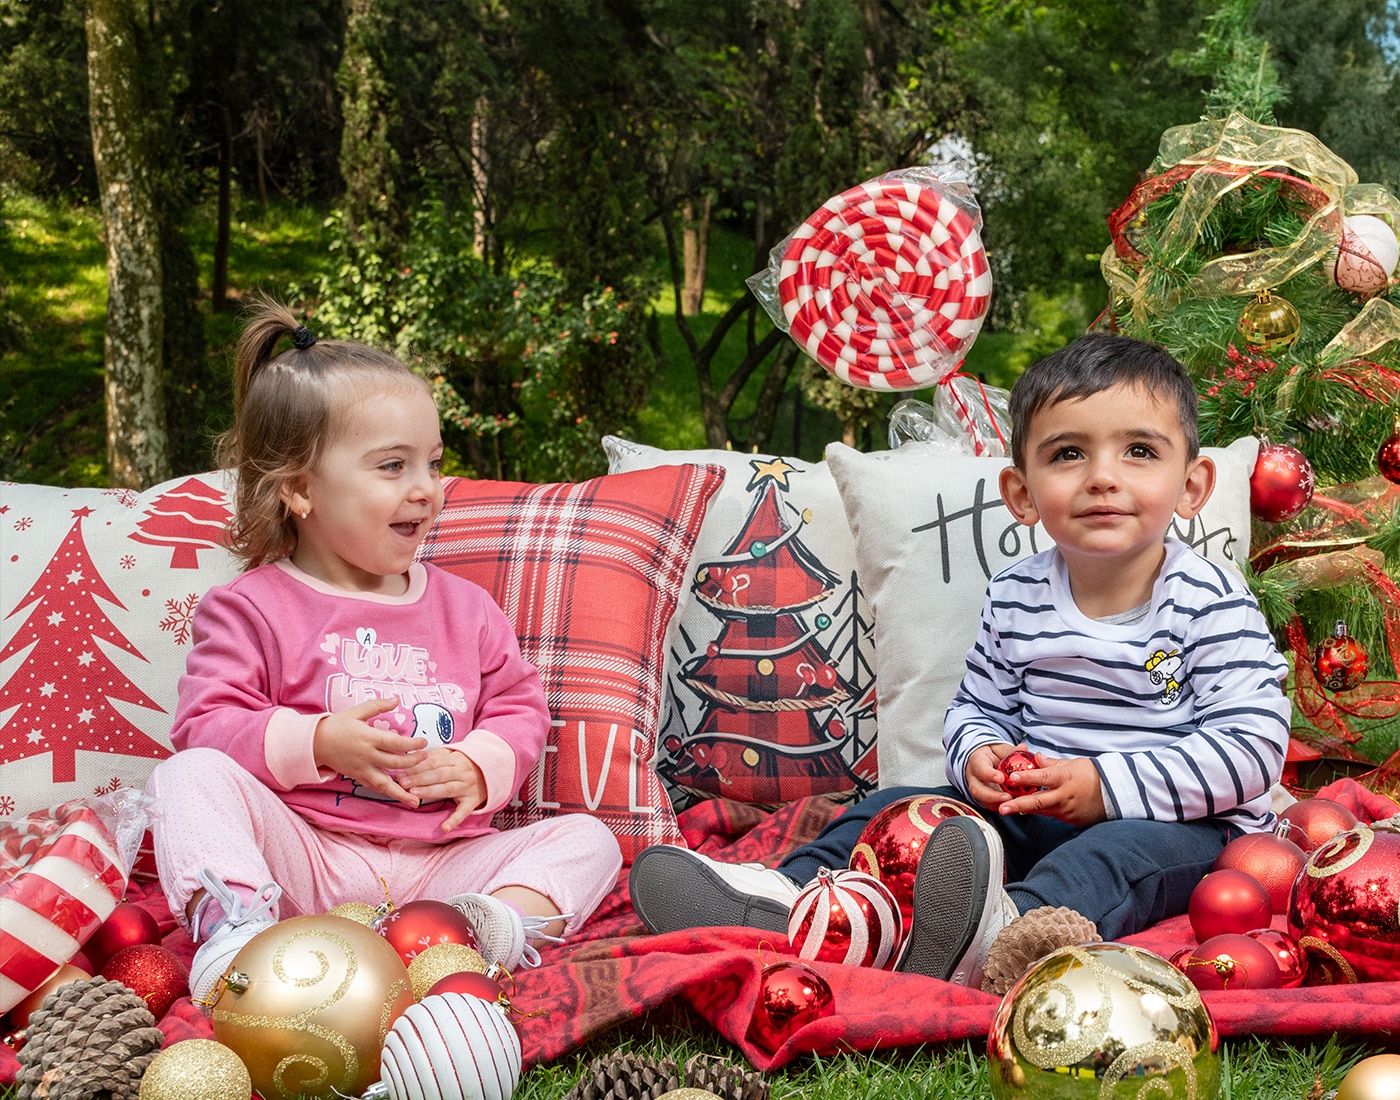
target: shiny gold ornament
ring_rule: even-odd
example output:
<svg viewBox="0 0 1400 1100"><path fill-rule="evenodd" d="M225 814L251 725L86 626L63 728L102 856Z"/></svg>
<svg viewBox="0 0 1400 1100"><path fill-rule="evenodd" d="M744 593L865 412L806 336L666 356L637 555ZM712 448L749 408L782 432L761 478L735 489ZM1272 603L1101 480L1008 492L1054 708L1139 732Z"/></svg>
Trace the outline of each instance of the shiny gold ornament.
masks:
<svg viewBox="0 0 1400 1100"><path fill-rule="evenodd" d="M324 915L286 919L257 935L238 952L229 968L241 977L217 990L211 1014L215 1038L235 1051L247 1066L256 1091L267 1100L362 1094L379 1077L380 1052L391 1025L414 1001L409 975L397 951L373 930L343 917Z"/></svg>
<svg viewBox="0 0 1400 1100"><path fill-rule="evenodd" d="M1062 1100L1214 1100L1219 1094L1221 1079L1218 1033L1197 989L1170 962L1150 952L1115 942L1063 948L1040 960L1010 988L1000 1004L987 1040L992 1095L997 1100L1030 1100L1051 1096Z"/></svg>
<svg viewBox="0 0 1400 1100"><path fill-rule="evenodd" d="M247 1100L252 1090L251 1076L239 1056L228 1047L214 1040L192 1039L178 1042L163 1050L151 1061L140 1081L139 1100Z"/></svg>
<svg viewBox="0 0 1400 1100"><path fill-rule="evenodd" d="M421 1000L436 983L450 975L463 972L486 973L488 965L480 953L467 945L456 943L440 943L431 945L414 957L408 968L408 974L416 1000Z"/></svg>
<svg viewBox="0 0 1400 1100"><path fill-rule="evenodd" d="M1364 1059L1356 1064L1337 1088L1335 1100L1400 1100L1400 1054L1382 1054Z"/></svg>
<svg viewBox="0 0 1400 1100"><path fill-rule="evenodd" d="M671 1090L662 1094L656 1100L723 1100L716 1094L707 1090L689 1087L683 1087Z"/></svg>
<svg viewBox="0 0 1400 1100"><path fill-rule="evenodd" d="M1268 290L1262 290L1241 312L1238 323L1239 334L1251 348L1264 353L1270 353L1287 350L1295 343L1301 332L1301 319L1295 307L1285 299L1273 297Z"/></svg>
<svg viewBox="0 0 1400 1100"><path fill-rule="evenodd" d="M380 915L380 911L373 906L362 902L347 902L336 906L327 911L327 915L341 917L368 926Z"/></svg>

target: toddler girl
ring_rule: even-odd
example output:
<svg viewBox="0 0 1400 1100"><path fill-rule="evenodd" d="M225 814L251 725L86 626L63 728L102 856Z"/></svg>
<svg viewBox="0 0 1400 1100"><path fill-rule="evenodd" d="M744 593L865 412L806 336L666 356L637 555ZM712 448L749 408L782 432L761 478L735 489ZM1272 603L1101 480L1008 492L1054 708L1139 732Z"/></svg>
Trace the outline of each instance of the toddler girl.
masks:
<svg viewBox="0 0 1400 1100"><path fill-rule="evenodd" d="M468 916L488 963L539 962L530 939L552 939L579 927L613 885L622 862L617 842L606 826L586 815L568 815L503 832L491 827L492 815L511 798L543 749L550 720L538 674L521 656L511 625L484 589L413 557L444 503L439 474L442 446L436 409L426 383L393 357L357 343L316 339L286 308L263 302L252 315L235 352L235 425L219 442L219 461L238 475L231 543L248 570L201 599L172 731L175 755L158 765L146 786L161 807L154 833L159 875L170 907L199 944L191 971L192 997L206 1007L238 949L281 916L318 914L346 901L446 899ZM294 347L273 354L289 333Z"/></svg>

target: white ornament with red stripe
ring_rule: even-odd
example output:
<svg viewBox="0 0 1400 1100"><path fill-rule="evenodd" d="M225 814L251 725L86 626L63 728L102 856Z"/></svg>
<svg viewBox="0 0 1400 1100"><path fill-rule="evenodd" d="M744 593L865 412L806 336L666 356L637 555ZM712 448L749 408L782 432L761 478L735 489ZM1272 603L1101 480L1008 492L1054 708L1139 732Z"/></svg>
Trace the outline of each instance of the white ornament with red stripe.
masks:
<svg viewBox="0 0 1400 1100"><path fill-rule="evenodd" d="M517 1034L500 1004L453 992L429 995L403 1012L394 1022L381 1052L381 1081L364 1093L365 1099L387 1097L391 1100L507 1100L514 1093L522 1071L522 1048Z"/></svg>
<svg viewBox="0 0 1400 1100"><path fill-rule="evenodd" d="M800 958L882 968L893 966L903 939L903 921L898 904L888 887L874 876L861 871L820 869L815 880L803 889L793 904L788 920L788 938Z"/></svg>
<svg viewBox="0 0 1400 1100"><path fill-rule="evenodd" d="M125 892L128 873L110 829L89 805L77 799L28 816L0 829L0 1013L7 1012L66 965L88 939L111 915Z"/></svg>
<svg viewBox="0 0 1400 1100"><path fill-rule="evenodd" d="M955 188L942 185L932 173L909 170L882 176L829 199L788 238L777 267L777 295L790 336L817 362L849 385L880 391L902 391L937 385L956 370L978 333L989 307L992 282L975 204L969 196L954 198Z"/></svg>
<svg viewBox="0 0 1400 1100"><path fill-rule="evenodd" d="M1361 214L1346 217L1332 268L1333 279L1341 289L1364 295L1374 295L1386 290L1400 260L1400 242L1391 226L1381 218L1371 215Z"/></svg>

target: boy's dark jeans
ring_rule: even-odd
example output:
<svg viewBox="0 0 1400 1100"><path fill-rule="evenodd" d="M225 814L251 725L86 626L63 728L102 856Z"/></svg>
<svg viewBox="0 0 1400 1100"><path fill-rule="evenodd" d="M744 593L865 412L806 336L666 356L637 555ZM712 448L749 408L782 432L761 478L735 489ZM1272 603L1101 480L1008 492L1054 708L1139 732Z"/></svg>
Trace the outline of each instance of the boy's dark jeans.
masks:
<svg viewBox="0 0 1400 1100"><path fill-rule="evenodd" d="M1022 914L1041 905L1070 907L1094 922L1104 940L1115 940L1186 911L1190 895L1229 840L1241 834L1239 829L1213 818L1184 823L1116 819L1080 829L1041 815L1008 816L983 813L999 832L1004 844L1008 894ZM884 789L853 805L811 842L796 850L781 862L777 869L803 886L822 868L844 868L867 822L888 804L912 796L929 794L967 800L952 786L932 789L907 787Z"/></svg>

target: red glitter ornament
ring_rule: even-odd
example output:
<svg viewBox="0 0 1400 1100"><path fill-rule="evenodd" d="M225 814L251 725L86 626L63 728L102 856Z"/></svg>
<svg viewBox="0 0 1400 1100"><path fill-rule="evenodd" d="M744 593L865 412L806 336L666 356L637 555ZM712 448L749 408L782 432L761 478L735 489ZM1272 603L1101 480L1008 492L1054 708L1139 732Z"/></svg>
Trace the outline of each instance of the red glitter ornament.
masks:
<svg viewBox="0 0 1400 1100"><path fill-rule="evenodd" d="M1400 431L1397 431L1382 443L1377 454L1377 465L1379 473L1390 482L1400 484Z"/></svg>
<svg viewBox="0 0 1400 1100"><path fill-rule="evenodd" d="M1308 459L1296 448L1283 444L1270 444L1262 447L1250 478L1250 505L1253 515L1266 522L1277 523L1292 519L1302 512L1312 498L1315 482L1314 471Z"/></svg>
<svg viewBox="0 0 1400 1100"><path fill-rule="evenodd" d="M371 927L388 941L400 955L405 965L409 965L418 953L435 944L444 943L458 943L479 950L479 944L474 930L463 913L447 903L433 900L418 900L395 908L376 920Z"/></svg>
<svg viewBox="0 0 1400 1100"><path fill-rule="evenodd" d="M1325 687L1335 692L1342 692L1354 689L1365 679L1368 667L1368 655L1364 647L1348 635L1346 624L1339 620L1335 626L1333 635L1319 643L1313 651L1312 662L1314 672L1319 682Z"/></svg>
<svg viewBox="0 0 1400 1100"><path fill-rule="evenodd" d="M101 968L102 976L122 983L130 988L146 1002L153 1016L159 1021L176 1000L190 994L188 969L174 953L160 945L142 944L123 948L111 956Z"/></svg>
<svg viewBox="0 0 1400 1100"><path fill-rule="evenodd" d="M748 1040L769 1054L774 1053L797 1031L808 1024L835 1014L834 996L828 983L812 967L801 961L782 961L766 965L760 974L759 993L747 1034Z"/></svg>
<svg viewBox="0 0 1400 1100"><path fill-rule="evenodd" d="M1188 903L1188 919L1199 942L1227 933L1243 934L1253 929L1269 926L1272 918L1272 907L1269 893L1258 880L1243 871L1226 869L1210 872L1193 890Z"/></svg>
<svg viewBox="0 0 1400 1100"><path fill-rule="evenodd" d="M1268 893L1273 913L1287 913L1293 885L1307 858L1307 853L1293 841L1272 833L1251 833L1228 842L1215 861L1214 870L1232 869L1244 872L1258 880Z"/></svg>
<svg viewBox="0 0 1400 1100"><path fill-rule="evenodd" d="M1269 948L1280 971L1280 988L1295 988L1303 983L1307 969L1307 960L1300 943L1289 933L1275 928L1263 928L1249 931L1246 935Z"/></svg>
<svg viewBox="0 0 1400 1100"><path fill-rule="evenodd" d="M1333 838L1336 834L1350 830L1358 824L1356 816L1345 806L1334 800L1318 797L1303 798L1279 813L1279 832L1295 843L1306 852L1310 852Z"/></svg>
<svg viewBox="0 0 1400 1100"><path fill-rule="evenodd" d="M818 871L817 878L800 892L792 906L787 928L789 941L801 958L880 968L893 966L903 939L903 923L897 902L888 888L879 880L863 872L851 870L830 871L824 868Z"/></svg>
<svg viewBox="0 0 1400 1100"><path fill-rule="evenodd" d="M891 892L899 905L904 928L912 927L912 901L914 877L926 843L934 829L945 819L952 816L975 815L975 810L963 803L943 796L921 795L898 800L879 811L866 825L852 851L849 863L851 869L865 872L880 880Z"/></svg>
<svg viewBox="0 0 1400 1100"><path fill-rule="evenodd" d="M118 904L107 919L84 944L84 952L93 965L99 968L116 952L126 947L147 944L161 944L161 934L157 920L146 910L127 901Z"/></svg>
<svg viewBox="0 0 1400 1100"><path fill-rule="evenodd" d="M502 987L496 979L485 973L474 971L461 971L444 977L434 984L424 997L449 992L457 993L494 1002L499 1000L503 991Z"/></svg>
<svg viewBox="0 0 1400 1100"><path fill-rule="evenodd" d="M1276 958L1270 947L1247 935L1226 933L1208 938L1177 963L1178 968L1201 990L1252 990L1280 988L1281 977Z"/></svg>
<svg viewBox="0 0 1400 1100"><path fill-rule="evenodd" d="M1358 980L1400 981L1400 834L1359 824L1354 829L1338 834L1311 854L1298 881L1289 915L1289 929L1309 954L1309 984L1313 982L1313 956L1332 962L1344 977L1348 966Z"/></svg>

